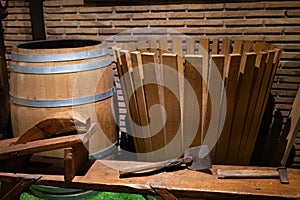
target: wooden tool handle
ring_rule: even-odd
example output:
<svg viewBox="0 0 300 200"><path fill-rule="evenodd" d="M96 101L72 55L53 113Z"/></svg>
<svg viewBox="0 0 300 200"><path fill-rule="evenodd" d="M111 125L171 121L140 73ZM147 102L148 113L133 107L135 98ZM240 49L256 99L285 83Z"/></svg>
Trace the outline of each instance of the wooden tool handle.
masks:
<svg viewBox="0 0 300 200"><path fill-rule="evenodd" d="M270 170L226 170L218 169L217 172L218 178L276 178L279 176L278 171Z"/></svg>
<svg viewBox="0 0 300 200"><path fill-rule="evenodd" d="M171 160L167 160L167 161L151 163L149 163L141 165L134 166L127 168L125 168L119 171L120 177L125 176L126 176L138 173L143 173L155 171L163 168L170 164L172 162Z"/></svg>

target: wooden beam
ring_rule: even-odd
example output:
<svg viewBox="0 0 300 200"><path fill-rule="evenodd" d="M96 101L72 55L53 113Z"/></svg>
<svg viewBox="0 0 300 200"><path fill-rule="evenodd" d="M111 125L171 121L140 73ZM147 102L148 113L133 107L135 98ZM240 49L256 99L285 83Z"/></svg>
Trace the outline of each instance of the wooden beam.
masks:
<svg viewBox="0 0 300 200"><path fill-rule="evenodd" d="M3 7L1 2L0 11L0 62L0 114L0 139L11 137L12 137L12 133L9 133L8 125L10 120L9 117L10 110L9 109L9 91L8 72L7 65L5 48L4 39L4 34L3 36L4 30L2 24L2 20L5 18L6 14L6 10L8 5L8 1L5 1L5 7L4 5Z"/></svg>
<svg viewBox="0 0 300 200"><path fill-rule="evenodd" d="M32 30L32 34L33 40L45 40L46 38L44 21L43 2L43 0L29 0L30 13Z"/></svg>
<svg viewBox="0 0 300 200"><path fill-rule="evenodd" d="M288 158L290 154L292 147L294 144L297 133L300 128L300 88L299 86L294 102L292 106L292 109L289 117L291 122L290 127L290 129L287 138L287 144L284 155L281 162L282 165L285 166Z"/></svg>

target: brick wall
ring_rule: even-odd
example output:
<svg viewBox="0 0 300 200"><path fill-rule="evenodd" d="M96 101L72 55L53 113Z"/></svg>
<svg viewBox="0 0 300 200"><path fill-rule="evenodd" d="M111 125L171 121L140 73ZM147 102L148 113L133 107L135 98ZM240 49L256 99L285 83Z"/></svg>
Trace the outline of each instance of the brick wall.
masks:
<svg viewBox="0 0 300 200"><path fill-rule="evenodd" d="M47 39L64 38L85 38L101 40L105 40L110 37L113 43L113 35L129 30L128 34L124 36L124 40L130 38L130 28L139 28L166 27L190 36L194 38L204 37L217 38L229 37L233 39L241 39L260 40L272 43L283 47L283 53L279 68L276 75L273 86L272 93L275 99L276 108L282 111L283 116L287 118L298 87L300 83L300 1L267 1L231 3L213 3L157 5L137 6L102 6L84 3L84 0L44 0L44 6L45 20ZM18 43L32 39L31 34L29 10L27 0L9 0L9 14L7 18L4 22L7 53L8 60L10 58L9 54L12 46Z"/></svg>

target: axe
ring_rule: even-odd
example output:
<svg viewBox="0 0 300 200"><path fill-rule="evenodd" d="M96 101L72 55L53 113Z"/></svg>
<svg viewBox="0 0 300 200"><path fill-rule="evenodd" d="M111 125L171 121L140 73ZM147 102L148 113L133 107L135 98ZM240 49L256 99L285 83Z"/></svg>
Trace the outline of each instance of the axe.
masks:
<svg viewBox="0 0 300 200"><path fill-rule="evenodd" d="M155 172L159 171L163 169L175 168L176 167L182 167L180 166L186 167L191 170L197 171L201 171L210 169L212 166L212 162L209 154L209 150L207 145L200 145L202 146L197 146L186 149L182 158L173 159L165 160L167 161L149 163L123 169L119 171L120 177L124 177L140 175L147 173Z"/></svg>

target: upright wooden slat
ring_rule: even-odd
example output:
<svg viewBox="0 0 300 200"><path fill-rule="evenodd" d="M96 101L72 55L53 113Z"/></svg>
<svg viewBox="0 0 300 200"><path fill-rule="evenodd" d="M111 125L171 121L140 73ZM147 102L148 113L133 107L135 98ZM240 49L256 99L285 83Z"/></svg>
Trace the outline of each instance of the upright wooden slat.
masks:
<svg viewBox="0 0 300 200"><path fill-rule="evenodd" d="M164 107L166 111L166 115L165 134L167 142L172 142L172 145L166 146L167 154L167 158L172 158L180 156L183 152L182 141L183 137L181 128L181 109L180 105L181 101L180 92L180 83L178 73L179 75L179 67L178 62L180 62L177 55L173 54L166 53L162 55L163 73L163 79L164 91L163 89L164 97ZM170 68L174 69L177 74L172 74ZM172 90L166 87L172 87Z"/></svg>
<svg viewBox="0 0 300 200"><path fill-rule="evenodd" d="M214 102L212 109L216 109L218 114L217 113L216 119L211 119L211 124L210 131L211 129L210 137L206 138L205 139L205 144L207 144L211 149L212 147L211 153L211 157L214 162L215 152L216 151L215 142L223 129L220 128L221 110L222 110L221 105L223 91L224 92L222 87L224 78L224 72L225 56L223 55L217 54L213 54L212 56L211 54L210 64L210 68L211 68L210 72L209 83L211 89L210 92L211 96L215 98L213 102ZM218 81L219 77L222 80Z"/></svg>
<svg viewBox="0 0 300 200"><path fill-rule="evenodd" d="M124 86L123 90L124 100L128 110L128 117L132 117L131 118L133 122L129 122L130 127L131 131L131 135L133 135L136 141L137 140L138 140L139 133L140 135L142 131L139 126L135 126L134 123L138 125L141 124L140 121L138 110L137 103L134 91L133 86L132 76L130 71L131 69L131 60L129 51L125 50L121 50L120 52L121 56L122 68L122 75L121 79ZM136 147L138 152L145 152L145 145L141 142L135 142Z"/></svg>
<svg viewBox="0 0 300 200"><path fill-rule="evenodd" d="M187 45L186 50L186 54L189 55L196 53L195 52L195 42L192 38L188 37L186 39L186 47Z"/></svg>
<svg viewBox="0 0 300 200"><path fill-rule="evenodd" d="M172 53L179 55L177 56L182 56L183 54L182 39L182 38L177 37L173 39L172 42Z"/></svg>
<svg viewBox="0 0 300 200"><path fill-rule="evenodd" d="M242 53L252 52L254 47L253 46L254 42L253 44L253 41L245 41L243 48L243 52ZM256 50L255 52L257 52Z"/></svg>
<svg viewBox="0 0 300 200"><path fill-rule="evenodd" d="M151 52L157 54L158 52L157 44L157 40L156 39L152 39L150 40L149 41L149 52Z"/></svg>
<svg viewBox="0 0 300 200"><path fill-rule="evenodd" d="M227 38L226 38L224 39L223 39L222 43L221 54L226 55L230 53L231 53L231 40Z"/></svg>
<svg viewBox="0 0 300 200"><path fill-rule="evenodd" d="M202 91L202 113L203 113L201 117L202 117L202 133L205 134L207 126L205 128L204 126L206 123L208 118L209 120L210 118L210 116L206 114L208 102L208 90L207 86L208 82L208 70L209 62L208 58L209 50L209 39L205 38L202 38L198 40L200 44L199 47L199 54L202 55L203 59L202 78L203 78ZM200 139L203 139L203 137L201 136L202 138Z"/></svg>
<svg viewBox="0 0 300 200"><path fill-rule="evenodd" d="M173 53L177 55L176 61L177 65L176 67L172 65L171 66L178 71L179 75L181 75L182 76L178 76L178 80L179 94L180 100L181 116L183 116L183 106L184 88L184 79L182 78L184 75L183 57L183 53L182 38L174 38L172 42L172 49ZM164 65L163 61L162 62ZM183 120L182 118L181 120Z"/></svg>
<svg viewBox="0 0 300 200"><path fill-rule="evenodd" d="M248 159L244 162L249 163L251 158L251 157L255 144L257 136L259 132L261 122L263 118L263 111L265 110L268 100L271 89L275 75L276 71L278 65L282 50L280 49L271 50L271 52L273 51L273 55L269 54L267 60L267 67L270 66L270 75L268 72L266 75L266 80L267 78L265 85L262 85L263 92L264 96L262 97L262 101L259 105L261 106L260 115L259 113L258 118L253 118L255 119L252 124L254 132L250 138L248 142L248 146L249 150L246 152L246 156L243 158ZM273 47L269 44L264 44L266 45L262 48L264 49Z"/></svg>
<svg viewBox="0 0 300 200"><path fill-rule="evenodd" d="M131 51L135 51L136 49L136 44L133 42L126 42L128 43L124 43L122 47L122 49L128 50L130 52Z"/></svg>
<svg viewBox="0 0 300 200"><path fill-rule="evenodd" d="M199 48L199 52L204 51L208 53L209 51L209 40L206 38L200 38L199 41L200 47Z"/></svg>
<svg viewBox="0 0 300 200"><path fill-rule="evenodd" d="M150 109L153 105L160 104L162 104L161 93L160 94L161 87L156 83L158 82L157 75L158 62L157 57L154 53L149 53L145 52L141 54L142 58L143 67L144 81L144 85L145 99L148 113L149 113ZM161 128L157 130L157 127L163 127L162 121L163 117L161 112L157 114L152 118L148 115L148 121L149 121L151 125L153 122L153 126L150 127L150 131L153 136L151 138L153 151L159 150L159 149L163 148L166 144L166 142L164 134L164 130L165 129ZM157 158L152 158L158 160L162 160L166 158L166 154L161 154L156 157Z"/></svg>
<svg viewBox="0 0 300 200"><path fill-rule="evenodd" d="M113 50L114 52L115 57L116 55L116 63L118 75L118 76L120 79L123 74L121 66L122 64L120 54L120 49L118 48L114 48Z"/></svg>
<svg viewBox="0 0 300 200"><path fill-rule="evenodd" d="M218 54L219 50L219 43L218 39L213 39L213 41L211 51L212 54Z"/></svg>
<svg viewBox="0 0 300 200"><path fill-rule="evenodd" d="M254 74L256 57L256 53L246 53L246 58L244 62L245 63L241 63L240 73L238 83L238 94L237 101L235 107L235 113L233 118L229 145L227 153L227 159L226 164L235 164L238 152L239 145L243 134L243 127L248 108L250 98L252 94L252 82L254 78Z"/></svg>
<svg viewBox="0 0 300 200"><path fill-rule="evenodd" d="M235 40L233 46L232 54L233 52L233 54L238 53L236 54L241 54L242 52L244 41L242 40Z"/></svg>
<svg viewBox="0 0 300 200"><path fill-rule="evenodd" d="M142 62L141 53L138 51L134 51L130 53L133 72L132 75L135 92L136 99L138 112L140 121L140 124L137 125L141 126L141 128L142 132L140 133L144 141L142 144L145 144L145 150L148 152L152 152L151 136L149 128L142 128L148 126L149 124L147 107L145 99L144 87L143 86Z"/></svg>
<svg viewBox="0 0 300 200"><path fill-rule="evenodd" d="M184 94L183 117L183 145L184 149L191 145L192 146L201 145L202 131L202 94L203 96L202 89L203 79L201 74L203 65L203 57L200 55L185 55L185 66L184 75L186 82L185 81ZM193 132L192 127L198 126L194 137ZM193 93L196 94L197 102L191 98ZM199 112L195 112L195 107L198 106ZM199 117L199 121L195 121L196 118ZM189 83L192 89L187 86ZM192 144L188 143L192 140Z"/></svg>
<svg viewBox="0 0 300 200"><path fill-rule="evenodd" d="M226 75L226 92L227 108L226 117L223 129L216 146L216 152L215 159L216 163L225 163L227 150L230 138L230 134L231 124L235 107L236 87L237 87L238 75L240 67L241 55L239 54L230 54L229 56L229 60L227 68L229 69L228 74L224 74Z"/></svg>
<svg viewBox="0 0 300 200"><path fill-rule="evenodd" d="M266 64L267 62L266 67L263 79L259 93L259 94L256 105L252 120L251 125L248 131L249 131L247 143L245 147L244 146L245 149L243 159L243 163L245 164L249 164L254 147L257 135L256 130L258 123L259 125L260 115L263 113L260 111L264 110L263 103L264 105L265 96L269 96L269 94L266 94L267 92L269 81L271 77L272 73L273 65L273 60L275 55L275 51L269 51L268 54Z"/></svg>
<svg viewBox="0 0 300 200"><path fill-rule="evenodd" d="M137 50L141 52L141 53L149 51L148 50L148 45L146 40L140 40L138 41L137 42Z"/></svg>
<svg viewBox="0 0 300 200"><path fill-rule="evenodd" d="M167 53L168 53L168 41L166 37L162 38L160 38L159 43L159 54L160 62L161 64L161 60L162 54Z"/></svg>
<svg viewBox="0 0 300 200"><path fill-rule="evenodd" d="M265 69L266 64L267 54L266 52L260 52L257 57L256 62L256 66L257 70L253 73L257 74L253 76L257 78L254 81L253 79L254 83L252 94L250 101L250 105L248 106L248 110L245 123L243 129L243 136L240 143L238 152L237 163L246 164L244 163L243 163L243 159L245 147L247 143L250 132L249 130L250 128L253 116L255 110L258 97L262 81L263 81Z"/></svg>
<svg viewBox="0 0 300 200"><path fill-rule="evenodd" d="M296 137L297 133L300 128L300 87L299 87L293 104L292 107L292 109L289 117L291 121L290 129L287 138L287 144L284 155L281 162L282 165L285 166L289 156Z"/></svg>

